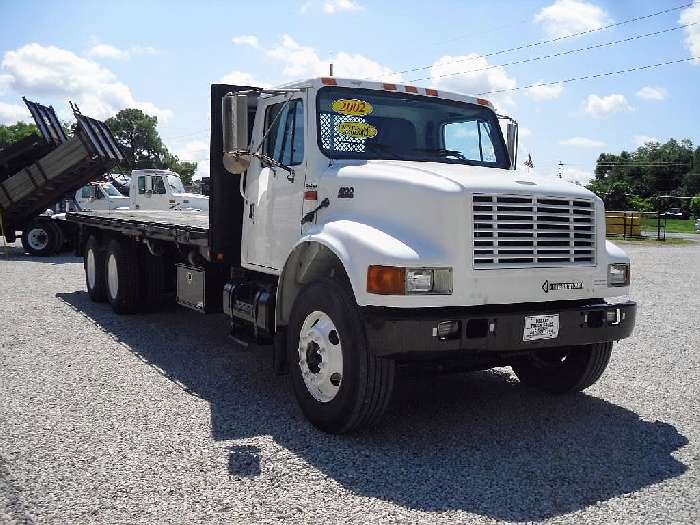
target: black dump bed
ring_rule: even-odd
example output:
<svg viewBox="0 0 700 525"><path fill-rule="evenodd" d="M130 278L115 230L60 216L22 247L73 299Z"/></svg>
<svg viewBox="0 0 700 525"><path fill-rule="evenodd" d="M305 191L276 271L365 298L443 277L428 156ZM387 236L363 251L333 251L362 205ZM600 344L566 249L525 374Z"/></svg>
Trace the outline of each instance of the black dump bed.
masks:
<svg viewBox="0 0 700 525"><path fill-rule="evenodd" d="M177 244L208 247L209 227L209 214L205 212L180 210L106 210L104 211L91 211L71 212L67 214L67 220L86 226L92 226L108 230L116 231L131 236L173 242Z"/></svg>
<svg viewBox="0 0 700 525"><path fill-rule="evenodd" d="M0 226L8 242L15 241L15 231L22 229L38 215L42 213L65 195L72 193L87 183L100 177L124 158L112 134L104 123L82 115L76 106L72 106L77 122L75 134L72 138L67 137L52 107L24 100L35 121L40 134L35 134L0 151Z"/></svg>

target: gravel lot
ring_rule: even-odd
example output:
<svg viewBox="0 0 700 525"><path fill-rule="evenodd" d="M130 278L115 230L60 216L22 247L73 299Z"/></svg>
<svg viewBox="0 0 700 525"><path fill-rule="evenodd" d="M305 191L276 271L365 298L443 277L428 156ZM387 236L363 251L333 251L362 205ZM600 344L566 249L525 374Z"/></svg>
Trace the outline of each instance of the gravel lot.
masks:
<svg viewBox="0 0 700 525"><path fill-rule="evenodd" d="M471 374L402 374L384 426L370 433L340 438L321 434L304 421L285 379L273 376L269 349L240 349L227 339L223 316L201 316L174 307L164 313L117 318L107 305L90 303L85 291L81 260L70 256L33 260L15 247L0 249L0 523L199 523L226 522L383 523L390 522L435 523L550 522L699 523L700 407L700 327L700 244L688 246L625 245L633 260L633 296L641 306L634 337L619 344L603 380L583 394L555 399L521 387L507 369Z"/></svg>

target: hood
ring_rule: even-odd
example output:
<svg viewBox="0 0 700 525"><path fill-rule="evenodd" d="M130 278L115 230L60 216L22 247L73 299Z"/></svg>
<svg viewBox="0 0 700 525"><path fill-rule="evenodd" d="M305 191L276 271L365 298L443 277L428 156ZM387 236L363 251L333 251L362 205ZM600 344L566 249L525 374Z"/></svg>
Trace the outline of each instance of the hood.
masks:
<svg viewBox="0 0 700 525"><path fill-rule="evenodd" d="M193 193L184 193L176 192L178 193L173 193L174 198L175 197L187 199L199 199L199 200L203 199L208 200L209 196Z"/></svg>
<svg viewBox="0 0 700 525"><path fill-rule="evenodd" d="M516 193L523 194L534 193L555 196L566 196L590 198L596 195L582 187L555 177L536 176L525 172L459 164L428 162L389 160L369 160L360 162L352 161L335 164L334 168L338 170L338 177L345 178L377 179L387 182L406 183L452 191L458 190L481 193Z"/></svg>

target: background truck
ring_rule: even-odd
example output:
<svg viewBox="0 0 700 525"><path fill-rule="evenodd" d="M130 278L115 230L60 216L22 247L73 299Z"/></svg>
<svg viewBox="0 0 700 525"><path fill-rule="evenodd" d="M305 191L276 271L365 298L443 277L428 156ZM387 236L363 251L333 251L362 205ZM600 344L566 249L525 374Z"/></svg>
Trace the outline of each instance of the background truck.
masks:
<svg viewBox="0 0 700 525"><path fill-rule="evenodd" d="M130 198L119 192L111 182L92 182L75 191L74 199L80 210L104 210L127 209L130 207Z"/></svg>
<svg viewBox="0 0 700 525"><path fill-rule="evenodd" d="M211 86L210 212L156 211L77 212L66 215L79 229L79 251L85 255L86 286L93 301L109 301L115 312L122 314L157 308L168 294L175 294L179 303L202 313L223 311L230 317L232 335L240 342L271 343L275 372L289 374L299 406L312 423L326 432L343 433L377 422L390 400L397 365L417 361L436 361L474 370L511 365L521 382L554 393L578 392L594 383L606 368L614 341L631 335L637 305L622 298L610 303L604 299L629 293L629 258L606 239L603 202L588 190L557 179L533 178L516 171L517 123L507 118L506 140L492 105L487 100L413 86L319 77L276 90L217 84Z"/></svg>
<svg viewBox="0 0 700 525"><path fill-rule="evenodd" d="M192 210L209 211L209 198L204 195L186 192L180 176L176 173L168 170L152 169L134 170L131 173L130 191L131 209L176 210Z"/></svg>
<svg viewBox="0 0 700 525"><path fill-rule="evenodd" d="M73 224L65 222L65 196L71 195L88 182L96 179L117 164L123 157L114 138L104 123L82 115L76 105L72 107L77 123L73 137L67 136L52 107L43 105L23 99L35 121L39 134L33 134L14 144L0 150L0 230L8 242L14 242L19 230L25 250L34 255L49 255L60 250L75 230Z"/></svg>

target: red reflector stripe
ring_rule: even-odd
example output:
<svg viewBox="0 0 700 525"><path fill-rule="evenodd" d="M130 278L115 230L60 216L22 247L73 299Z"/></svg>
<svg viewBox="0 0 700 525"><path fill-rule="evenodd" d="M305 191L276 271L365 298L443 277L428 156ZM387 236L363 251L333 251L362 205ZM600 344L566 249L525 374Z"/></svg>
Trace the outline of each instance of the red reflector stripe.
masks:
<svg viewBox="0 0 700 525"><path fill-rule="evenodd" d="M418 91L417 87L413 86L405 86L405 91L408 93L418 93Z"/></svg>
<svg viewBox="0 0 700 525"><path fill-rule="evenodd" d="M336 80L332 78L324 77L325 78L321 78L321 82L325 85L334 86L338 85Z"/></svg>
<svg viewBox="0 0 700 525"><path fill-rule="evenodd" d="M304 194L304 200L318 200L317 191L313 190L314 191L306 191Z"/></svg>
<svg viewBox="0 0 700 525"><path fill-rule="evenodd" d="M383 89L386 90L395 91L397 88L396 84L384 83L383 85Z"/></svg>
<svg viewBox="0 0 700 525"><path fill-rule="evenodd" d="M426 90L425 91L427 96L438 96L438 91L434 89L426 88Z"/></svg>
<svg viewBox="0 0 700 525"><path fill-rule="evenodd" d="M480 98L477 98L477 103L480 105L486 106L490 105L490 102L488 100Z"/></svg>

